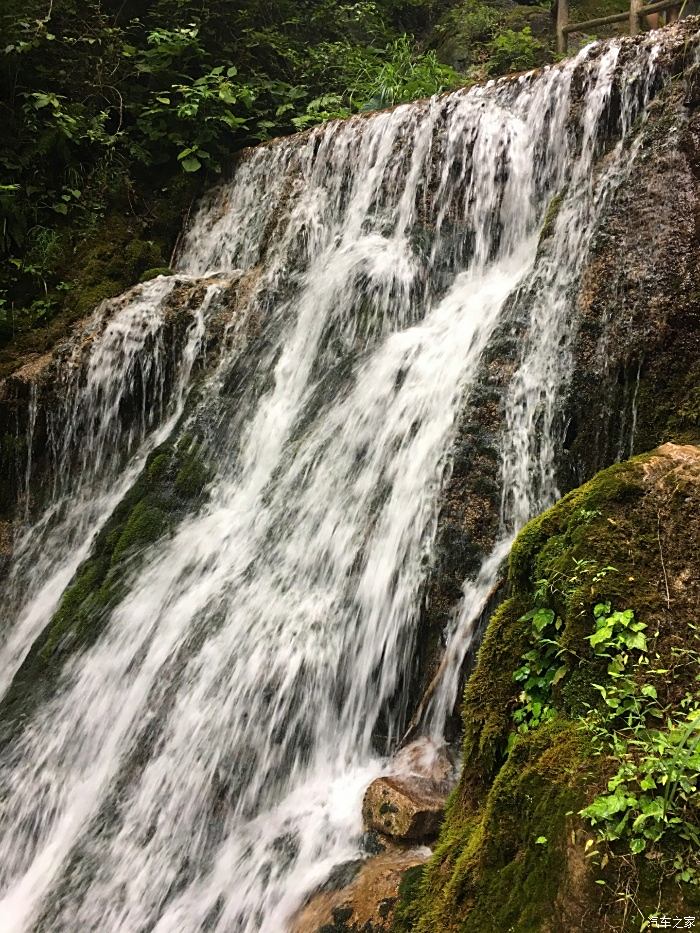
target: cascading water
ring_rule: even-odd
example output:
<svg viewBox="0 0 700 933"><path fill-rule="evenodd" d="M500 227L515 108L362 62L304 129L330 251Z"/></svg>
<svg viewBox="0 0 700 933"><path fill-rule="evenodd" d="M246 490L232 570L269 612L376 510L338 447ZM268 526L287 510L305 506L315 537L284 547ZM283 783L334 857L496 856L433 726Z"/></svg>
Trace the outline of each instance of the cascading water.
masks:
<svg viewBox="0 0 700 933"><path fill-rule="evenodd" d="M627 138L658 80L654 40L585 50L572 62L540 73L336 124L249 153L232 182L204 204L183 245L178 273L199 280L214 273L239 291L236 309L221 338L224 350L185 410L194 361L202 346L219 286L211 279L175 365L176 379L166 398L153 383L143 397L162 410L158 418L141 417L133 436L116 443L120 393L143 362L146 332L156 369L160 311L171 283L164 279L140 291L94 335L89 376L64 413L57 450L74 449L67 433L81 420L95 440L80 469L89 478L56 494L46 513L26 528L15 552L15 601L25 594L4 648L2 673L10 680L90 546L87 530L103 522L141 469L147 452L170 432L203 438L210 477L206 502L123 570L123 592L98 639L70 657L50 698L34 710L7 748L0 773L0 914L3 931L282 931L305 896L335 865L358 855L360 797L406 729L409 698L404 683L414 653L420 595L427 571L456 419L496 326L516 317L528 320L502 430L502 535L475 582L468 583L424 728L437 737L452 705L473 620L478 614L516 528L555 497L556 406L566 385L567 349L575 326L571 300L598 214L631 162L634 145ZM540 225L555 194L561 197L554 236L538 246Z"/></svg>
<svg viewBox="0 0 700 933"><path fill-rule="evenodd" d="M109 319L110 306L100 308L86 326L58 374L59 385L54 387L59 401L46 426L52 463L50 501L35 524L27 523L18 533L9 577L0 585L6 634L0 649L0 692L4 692L31 645L47 623L61 595L82 560L88 555L92 540L141 470L147 452L171 431L182 410L193 365L203 333L202 307L181 349L165 347L162 333L168 298L175 283L168 279L161 279L139 288L120 313ZM27 441L28 456L25 474L25 519L29 514L33 442L38 409L37 390L32 386ZM122 410L138 383L142 400L148 399L148 406L131 413L125 425ZM84 372L79 358L86 344L90 348ZM168 362L174 364L175 373L168 378Z"/></svg>

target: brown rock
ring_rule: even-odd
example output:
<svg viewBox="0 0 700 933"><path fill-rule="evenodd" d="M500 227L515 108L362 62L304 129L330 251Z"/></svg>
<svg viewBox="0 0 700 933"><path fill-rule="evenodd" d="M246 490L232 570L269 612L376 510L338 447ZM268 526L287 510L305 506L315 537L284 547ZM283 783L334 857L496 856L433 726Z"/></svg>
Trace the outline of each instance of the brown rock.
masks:
<svg viewBox="0 0 700 933"><path fill-rule="evenodd" d="M400 750L394 759L392 773L377 779L368 787L363 802L363 816L366 828L405 842L430 840L436 837L443 818L445 801L453 783L454 767L446 749L436 747L429 739L421 738Z"/></svg>
<svg viewBox="0 0 700 933"><path fill-rule="evenodd" d="M427 840L436 837L444 815L444 796L436 792L434 783L424 778L383 777L376 780L369 786L363 801L363 816L367 830L373 830L403 841Z"/></svg>
<svg viewBox="0 0 700 933"><path fill-rule="evenodd" d="M350 931L364 931L371 930L375 933L387 933L392 929L394 909L402 876L407 869L425 862L429 856L429 850L425 848L407 850L392 846L380 855L366 861L353 880L347 887L337 891L323 891L312 897L291 924L291 933L318 933L322 930L339 926Z"/></svg>

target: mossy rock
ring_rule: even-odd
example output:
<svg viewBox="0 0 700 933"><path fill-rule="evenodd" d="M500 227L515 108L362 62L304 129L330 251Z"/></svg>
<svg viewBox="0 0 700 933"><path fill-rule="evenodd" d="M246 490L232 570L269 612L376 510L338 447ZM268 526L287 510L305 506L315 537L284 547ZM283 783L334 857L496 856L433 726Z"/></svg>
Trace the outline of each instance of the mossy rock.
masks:
<svg viewBox="0 0 700 933"><path fill-rule="evenodd" d="M21 724L29 711L49 693L66 659L75 652L89 647L96 639L109 619L113 609L124 596L146 550L158 540L169 533L200 501L211 473L203 462L201 446L189 436L177 444L165 443L151 453L138 480L121 501L96 538L89 557L78 569L50 622L35 643L15 677L11 687L0 706L0 744L7 740Z"/></svg>
<svg viewBox="0 0 700 933"><path fill-rule="evenodd" d="M594 631L592 607L603 600L618 608L632 608L653 640L654 663L668 672L659 685L660 703L669 710L698 685L682 659L697 649L700 639L695 619L700 590L696 548L700 535L700 448L667 444L657 450L605 470L523 528L512 549L509 568L510 595L492 615L463 699L464 763L459 785L452 794L434 856L425 868L407 877L401 888L395 931L459 933L530 933L582 929L585 915L616 930L639 930L636 914L625 915L621 886L633 885L638 905L651 914L657 911L661 890L665 909L689 916L698 896L697 889L672 882L668 869L674 852L666 851L660 863L633 856L620 844L610 845L605 866L586 857L592 834L578 815L605 787L610 774L607 757L595 755L590 732L581 725L581 717L601 699L592 685L606 676L605 662L592 650L587 637ZM567 671L551 692L551 718L538 727L518 734L512 716L521 688L513 676L529 646L530 621L522 616L538 603L546 579L550 607L562 619L558 642L567 649Z"/></svg>
<svg viewBox="0 0 700 933"><path fill-rule="evenodd" d="M167 266L159 266L154 268L148 269L140 276L139 282L142 283L149 281L159 276L170 276L174 274L171 268Z"/></svg>
<svg viewBox="0 0 700 933"><path fill-rule="evenodd" d="M75 277L65 305L80 314L86 314L101 301L118 295L139 281L147 270L160 269L166 266L162 243L144 238L139 228L118 215L104 219L103 226L81 244L70 267L75 268Z"/></svg>

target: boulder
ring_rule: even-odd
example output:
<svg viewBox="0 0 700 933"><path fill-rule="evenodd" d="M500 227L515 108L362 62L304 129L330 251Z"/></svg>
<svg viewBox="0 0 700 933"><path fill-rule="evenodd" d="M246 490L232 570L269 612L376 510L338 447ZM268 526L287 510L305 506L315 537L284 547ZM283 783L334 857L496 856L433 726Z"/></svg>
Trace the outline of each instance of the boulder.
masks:
<svg viewBox="0 0 700 933"><path fill-rule="evenodd" d="M383 777L372 782L365 795L363 802L363 819L368 830L373 830L403 841L427 840L436 837L444 815L444 796L435 794L432 782L422 779L404 779L389 777Z"/></svg>
<svg viewBox="0 0 700 933"><path fill-rule="evenodd" d="M403 842L427 841L436 837L444 815L445 800L450 789L453 766L445 750L439 749L426 739L420 739L398 752L393 764L393 772L372 782L366 791L363 803L363 817L367 831L375 831Z"/></svg>
<svg viewBox="0 0 700 933"><path fill-rule="evenodd" d="M348 885L333 891L323 890L311 897L292 922L291 933L379 933L388 933L393 928L394 908L398 898L401 879L407 870L425 862L431 852L426 848L404 849L390 845L383 853L366 861Z"/></svg>

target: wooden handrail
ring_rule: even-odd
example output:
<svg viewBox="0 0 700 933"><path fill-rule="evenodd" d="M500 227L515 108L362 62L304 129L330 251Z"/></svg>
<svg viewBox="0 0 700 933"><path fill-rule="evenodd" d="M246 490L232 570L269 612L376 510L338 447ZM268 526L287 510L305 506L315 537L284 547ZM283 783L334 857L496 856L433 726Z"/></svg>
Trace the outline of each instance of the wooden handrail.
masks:
<svg viewBox="0 0 700 933"><path fill-rule="evenodd" d="M619 22L627 21L630 13L626 11L621 13L613 14L586 21L568 23L563 29L564 33L568 34L577 31L585 31L590 28L613 24ZM663 0L663 2L668 2L676 4L679 0Z"/></svg>
<svg viewBox="0 0 700 933"><path fill-rule="evenodd" d="M566 53L568 44L567 39L569 34L573 32L585 32L590 29L622 22L629 21L629 31L631 35L637 35L641 30L641 17L653 13L681 7L681 0L662 0L644 5L642 0L630 0L630 7L628 12L621 12L580 22L569 22L569 13L568 0L559 0L557 8L557 48L560 53Z"/></svg>

